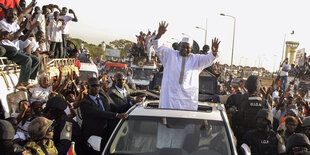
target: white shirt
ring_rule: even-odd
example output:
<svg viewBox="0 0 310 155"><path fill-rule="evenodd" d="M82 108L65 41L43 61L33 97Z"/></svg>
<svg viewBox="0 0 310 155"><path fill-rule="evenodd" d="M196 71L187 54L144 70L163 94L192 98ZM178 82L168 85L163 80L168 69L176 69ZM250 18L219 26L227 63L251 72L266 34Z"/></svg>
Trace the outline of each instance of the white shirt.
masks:
<svg viewBox="0 0 310 155"><path fill-rule="evenodd" d="M276 89L272 94L272 99L279 98L279 93Z"/></svg>
<svg viewBox="0 0 310 155"><path fill-rule="evenodd" d="M31 43L31 41L27 39L25 41L19 40L19 48L22 50L28 47Z"/></svg>
<svg viewBox="0 0 310 155"><path fill-rule="evenodd" d="M62 31L64 27L64 24L63 26L61 21L56 22L53 18L53 20L51 20L49 27L48 34L49 32L49 37L50 41L55 42L62 42Z"/></svg>
<svg viewBox="0 0 310 155"><path fill-rule="evenodd" d="M29 92L31 92L32 96L31 95L30 101L31 103L35 101L40 101L42 104L42 102L46 102L48 99L49 94L52 92L52 86L50 86L46 88L43 88L39 85L41 84L36 84L36 88L31 88L30 87Z"/></svg>
<svg viewBox="0 0 310 155"><path fill-rule="evenodd" d="M283 64L282 66L282 70L280 76L288 76L288 72L284 72L286 71L289 71L291 69L290 65L286 64Z"/></svg>
<svg viewBox="0 0 310 155"><path fill-rule="evenodd" d="M122 89L115 85L116 88L120 93L123 97L126 97L127 90L125 89L126 88Z"/></svg>
<svg viewBox="0 0 310 155"><path fill-rule="evenodd" d="M15 21L12 23L11 24L6 21L6 19L4 19L0 21L0 30L10 32L12 34L13 34L19 30L20 28L16 21ZM5 39L0 41L0 45L4 45L11 46L15 47L18 51L19 49L19 40L17 39L12 41Z"/></svg>
<svg viewBox="0 0 310 155"><path fill-rule="evenodd" d="M73 17L66 15L64 16L60 16L59 20L60 19L63 19L65 23L65 26L62 32L62 34L69 34L69 29L67 23L73 19Z"/></svg>
<svg viewBox="0 0 310 155"><path fill-rule="evenodd" d="M31 37L27 39L31 41L31 44L30 42L31 45L31 52L34 52L40 47L39 44L34 37Z"/></svg>
<svg viewBox="0 0 310 155"><path fill-rule="evenodd" d="M42 13L38 13L36 16L35 20L33 21L36 22L40 22L40 26L39 24L40 29L44 32L45 35L46 31L46 22L45 17ZM38 30L38 28L36 28L35 31L36 33Z"/></svg>
<svg viewBox="0 0 310 155"><path fill-rule="evenodd" d="M183 57L179 54L179 51L173 50L162 46L158 48L158 40L154 40L153 43L156 54L160 59L162 64L163 64L164 70L161 86L160 104L159 105L160 108L176 109L197 110L198 108L199 83L199 75L202 70L207 67L211 66L215 58L211 52L206 55L194 54L190 54L186 59L185 68L184 73L183 84L179 84L179 79L181 70L182 60Z"/></svg>

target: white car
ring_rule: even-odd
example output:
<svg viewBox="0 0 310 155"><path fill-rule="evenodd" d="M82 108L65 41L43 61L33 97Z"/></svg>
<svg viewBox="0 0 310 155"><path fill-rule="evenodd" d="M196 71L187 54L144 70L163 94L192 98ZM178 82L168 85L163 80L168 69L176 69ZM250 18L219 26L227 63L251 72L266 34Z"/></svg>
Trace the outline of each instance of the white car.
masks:
<svg viewBox="0 0 310 155"><path fill-rule="evenodd" d="M232 155L236 155L237 153L236 146L232 130L231 130L225 110L221 104L206 102L199 102L198 111L163 109L159 109L158 106L159 101L148 101L143 104L138 104L134 106L127 112L129 115L128 119L120 121L110 138L104 149L102 155L167 155Z"/></svg>
<svg viewBox="0 0 310 155"><path fill-rule="evenodd" d="M80 76L80 80L83 81L87 81L88 79L89 78L94 77L98 77L98 71L97 67L93 61L88 57L84 55L80 55L79 59L80 61L81 66L79 70Z"/></svg>

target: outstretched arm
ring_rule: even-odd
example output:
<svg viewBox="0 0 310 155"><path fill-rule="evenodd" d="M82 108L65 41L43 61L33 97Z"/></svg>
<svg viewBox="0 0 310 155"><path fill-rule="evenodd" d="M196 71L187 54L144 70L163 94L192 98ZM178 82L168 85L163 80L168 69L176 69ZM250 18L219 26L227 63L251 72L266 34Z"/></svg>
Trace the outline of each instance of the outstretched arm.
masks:
<svg viewBox="0 0 310 155"><path fill-rule="evenodd" d="M32 1L22 12L18 17L18 20L20 20L25 16L30 13L30 12L35 5L37 4L36 0L32 0Z"/></svg>
<svg viewBox="0 0 310 155"><path fill-rule="evenodd" d="M69 9L69 13L72 13L74 17L72 20L72 21L77 22L78 22L78 20L75 13L72 9Z"/></svg>

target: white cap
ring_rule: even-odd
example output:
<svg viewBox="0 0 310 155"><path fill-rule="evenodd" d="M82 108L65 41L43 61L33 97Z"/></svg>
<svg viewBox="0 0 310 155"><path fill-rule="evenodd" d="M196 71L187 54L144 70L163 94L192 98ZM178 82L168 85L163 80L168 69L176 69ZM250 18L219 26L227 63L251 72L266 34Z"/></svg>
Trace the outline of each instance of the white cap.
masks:
<svg viewBox="0 0 310 155"><path fill-rule="evenodd" d="M183 43L189 43L191 47L193 43L193 40L191 38L187 37L183 37L181 41L181 43L185 42Z"/></svg>

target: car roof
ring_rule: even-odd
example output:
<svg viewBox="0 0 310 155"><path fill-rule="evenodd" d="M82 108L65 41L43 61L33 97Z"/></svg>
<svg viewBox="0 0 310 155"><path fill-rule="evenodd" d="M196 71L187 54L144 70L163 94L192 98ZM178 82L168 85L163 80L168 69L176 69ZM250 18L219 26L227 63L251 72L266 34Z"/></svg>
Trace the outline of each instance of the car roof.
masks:
<svg viewBox="0 0 310 155"><path fill-rule="evenodd" d="M110 66L123 67L127 67L127 64L123 63L114 63L108 62L110 63L106 63L105 66Z"/></svg>
<svg viewBox="0 0 310 155"><path fill-rule="evenodd" d="M210 120L223 121L223 119L221 115L220 110L216 107L219 105L215 103L205 102L199 102L199 106L198 111L186 110L166 109L159 109L158 106L159 101L147 101L143 104L140 104L135 106L131 111L128 116L135 116L164 117L184 118L191 119L205 119Z"/></svg>

